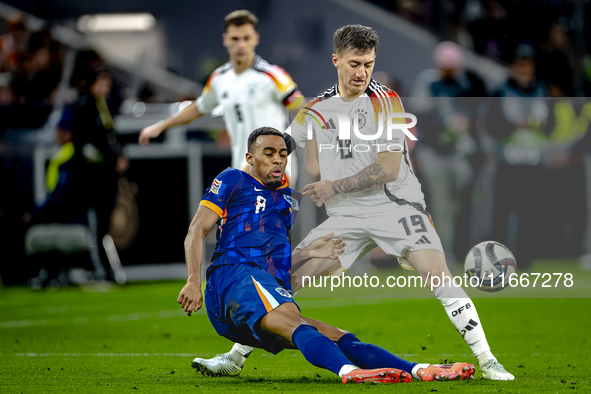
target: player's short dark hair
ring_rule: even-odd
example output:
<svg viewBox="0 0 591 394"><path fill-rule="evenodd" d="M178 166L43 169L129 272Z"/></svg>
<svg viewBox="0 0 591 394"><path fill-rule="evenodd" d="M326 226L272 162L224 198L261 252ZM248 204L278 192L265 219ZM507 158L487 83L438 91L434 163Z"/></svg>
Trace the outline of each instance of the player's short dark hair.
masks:
<svg viewBox="0 0 591 394"><path fill-rule="evenodd" d="M337 29L333 36L334 53L339 55L347 51L354 50L357 55L364 55L374 50L377 52L378 41L378 37L376 33L372 28L360 25L347 25Z"/></svg>
<svg viewBox="0 0 591 394"><path fill-rule="evenodd" d="M284 138L284 133L272 127L263 127L256 129L249 135L248 142L248 153L254 153L254 148L256 141L259 136L268 135L275 135Z"/></svg>
<svg viewBox="0 0 591 394"><path fill-rule="evenodd" d="M227 31L229 25L241 26L245 24L252 24L256 32L258 25L258 19L254 14L247 10L237 10L232 12L225 17L225 31Z"/></svg>

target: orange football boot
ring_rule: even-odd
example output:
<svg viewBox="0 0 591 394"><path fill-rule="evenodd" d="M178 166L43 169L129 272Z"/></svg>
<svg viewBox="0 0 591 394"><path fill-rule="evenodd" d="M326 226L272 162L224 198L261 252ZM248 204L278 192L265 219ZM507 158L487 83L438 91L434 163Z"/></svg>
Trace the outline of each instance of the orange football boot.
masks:
<svg viewBox="0 0 591 394"><path fill-rule="evenodd" d="M380 383L408 383L412 381L412 375L404 371L392 368L383 368L379 369L358 369L354 370L349 373L342 376L342 384L351 383L363 383L367 382Z"/></svg>
<svg viewBox="0 0 591 394"><path fill-rule="evenodd" d="M475 372L475 365L468 363L456 363L452 364L430 365L429 367L420 369L416 373L422 381L429 381L438 380L442 381L453 380L463 380L472 379Z"/></svg>

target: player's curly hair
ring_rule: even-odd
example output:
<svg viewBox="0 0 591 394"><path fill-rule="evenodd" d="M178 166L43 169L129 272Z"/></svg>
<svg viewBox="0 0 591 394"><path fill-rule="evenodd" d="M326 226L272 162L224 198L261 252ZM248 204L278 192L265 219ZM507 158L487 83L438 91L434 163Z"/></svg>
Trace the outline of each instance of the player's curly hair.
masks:
<svg viewBox="0 0 591 394"><path fill-rule="evenodd" d="M225 31L227 32L229 25L241 26L245 24L252 24L256 32L257 31L258 23L258 19L254 14L247 10L237 10L232 12L225 17Z"/></svg>
<svg viewBox="0 0 591 394"><path fill-rule="evenodd" d="M370 27L359 25L347 25L337 29L333 36L334 53L339 55L347 51L354 50L357 55L364 55L374 50L377 52L378 41L378 37L375 31Z"/></svg>
<svg viewBox="0 0 591 394"><path fill-rule="evenodd" d="M263 127L255 129L249 136L248 141L248 153L254 153L254 148L256 141L259 136L268 135L275 135L284 138L284 133L272 127Z"/></svg>

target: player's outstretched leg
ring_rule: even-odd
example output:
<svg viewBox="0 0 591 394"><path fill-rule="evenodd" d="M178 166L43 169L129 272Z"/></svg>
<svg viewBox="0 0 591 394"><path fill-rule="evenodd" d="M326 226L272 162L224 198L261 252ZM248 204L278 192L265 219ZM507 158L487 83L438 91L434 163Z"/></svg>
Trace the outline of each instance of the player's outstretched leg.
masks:
<svg viewBox="0 0 591 394"><path fill-rule="evenodd" d="M350 361L335 342L319 332L317 328L304 322L297 306L293 303L284 303L265 315L261 321L260 326L261 330L277 336L301 351L307 361L318 367L327 369L338 375L343 383L361 383L365 382L390 383L410 382L412 378L409 373L393 368L384 368L369 370L361 369Z"/></svg>
<svg viewBox="0 0 591 394"><path fill-rule="evenodd" d="M436 250L421 250L408 253L407 259L413 267L415 267L423 279L427 281L427 275L429 275L427 286L431 289L435 297L440 301L453 325L476 356L485 378L493 380L514 380L514 376L506 371L491 352L485 336L484 331L474 304L462 287L454 287L451 281L451 275L446 265L443 253ZM450 278L449 280L442 280L442 277ZM438 281L434 280L436 276Z"/></svg>
<svg viewBox="0 0 591 394"><path fill-rule="evenodd" d="M253 347L248 346L235 343L232 349L228 352L223 354L219 354L214 357L209 359L195 358L192 363L192 367L196 369L196 371L208 376L238 376L240 373L247 358L254 349Z"/></svg>
<svg viewBox="0 0 591 394"><path fill-rule="evenodd" d="M382 368L366 369L360 368L352 363L335 343L325 336L319 333L316 327L306 324L302 324L295 329L292 336L292 342L302 353L308 362L318 367L330 370L336 374L341 378L342 383L364 383L368 382L379 383L406 383L412 381L411 374L396 368Z"/></svg>
<svg viewBox="0 0 591 394"><path fill-rule="evenodd" d="M376 345L361 342L353 333L347 333L340 338L337 343L347 358L362 368L374 368L386 365L395 368L411 373L414 378L424 381L441 380L461 380L472 379L475 371L474 365L467 363L457 363L449 365L441 365L419 364L410 362L403 359Z"/></svg>

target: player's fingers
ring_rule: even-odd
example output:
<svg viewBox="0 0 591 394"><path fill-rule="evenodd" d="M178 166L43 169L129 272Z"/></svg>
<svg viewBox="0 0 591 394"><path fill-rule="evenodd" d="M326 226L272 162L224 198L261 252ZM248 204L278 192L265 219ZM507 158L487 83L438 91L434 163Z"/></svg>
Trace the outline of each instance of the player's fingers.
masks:
<svg viewBox="0 0 591 394"><path fill-rule="evenodd" d="M327 241L331 240L334 236L334 232L331 233L323 237L322 238L326 241Z"/></svg>
<svg viewBox="0 0 591 394"><path fill-rule="evenodd" d="M317 207L321 207L323 204L324 203L320 201L316 201L318 202L315 202L315 204Z"/></svg>
<svg viewBox="0 0 591 394"><path fill-rule="evenodd" d="M188 311L187 314L189 316L191 316L192 311Z"/></svg>
<svg viewBox="0 0 591 394"><path fill-rule="evenodd" d="M315 194L313 189L307 189L309 190L304 190L301 194L303 197L310 196Z"/></svg>

